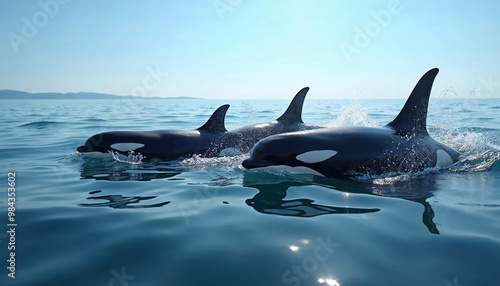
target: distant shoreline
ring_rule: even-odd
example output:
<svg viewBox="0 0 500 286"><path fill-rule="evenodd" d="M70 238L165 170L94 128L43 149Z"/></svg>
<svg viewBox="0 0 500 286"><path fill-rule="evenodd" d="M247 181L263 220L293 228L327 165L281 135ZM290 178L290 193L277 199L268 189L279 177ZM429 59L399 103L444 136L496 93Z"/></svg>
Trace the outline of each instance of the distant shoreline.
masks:
<svg viewBox="0 0 500 286"><path fill-rule="evenodd" d="M45 93L31 93L22 91L12 90L0 90L0 99L86 99L96 100L107 99L130 99L134 100L141 99L139 100L147 99L145 100L154 99L203 99L205 98L191 97L150 97L128 96L124 96L109 94L88 92L66 93L47 92Z"/></svg>

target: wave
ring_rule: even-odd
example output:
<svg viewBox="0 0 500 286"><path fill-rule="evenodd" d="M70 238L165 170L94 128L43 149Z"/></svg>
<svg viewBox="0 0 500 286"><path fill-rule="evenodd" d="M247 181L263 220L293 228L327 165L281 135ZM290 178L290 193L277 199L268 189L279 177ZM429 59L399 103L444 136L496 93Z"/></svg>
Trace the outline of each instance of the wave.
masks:
<svg viewBox="0 0 500 286"><path fill-rule="evenodd" d="M83 120L86 122L103 122L107 121L105 119L97 118L90 118Z"/></svg>
<svg viewBox="0 0 500 286"><path fill-rule="evenodd" d="M20 125L19 127L26 127L39 129L43 129L54 126L60 124L60 122L52 121L34 121L36 122L32 122Z"/></svg>
<svg viewBox="0 0 500 286"><path fill-rule="evenodd" d="M448 169L454 172L480 172L488 170L500 162L500 143L498 140L498 136L499 130L495 129L472 128L462 129L442 129L434 128L432 136L438 141L450 146L451 147L462 153L460 160Z"/></svg>
<svg viewBox="0 0 500 286"><path fill-rule="evenodd" d="M465 155L462 159L450 168L451 171L458 172L466 172L473 173L471 172L494 171L500 171L500 151L484 151L484 152Z"/></svg>

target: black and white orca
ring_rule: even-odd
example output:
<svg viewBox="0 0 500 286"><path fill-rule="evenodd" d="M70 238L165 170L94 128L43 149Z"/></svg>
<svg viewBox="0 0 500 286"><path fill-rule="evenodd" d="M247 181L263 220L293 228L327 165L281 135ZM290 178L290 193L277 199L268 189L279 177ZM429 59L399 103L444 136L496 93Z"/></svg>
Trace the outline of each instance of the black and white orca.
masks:
<svg viewBox="0 0 500 286"><path fill-rule="evenodd" d="M428 105L431 89L435 78L439 70L435 68L425 73L413 90L399 114L393 121L382 127L351 127L329 128L276 135L262 140L254 147L250 156L241 164L248 169L266 169L299 173L307 173L327 177L351 177L359 175L378 175L396 173L412 173L435 167L440 168L451 165L459 159L460 153L453 149L432 139L427 132L426 124Z"/></svg>
<svg viewBox="0 0 500 286"><path fill-rule="evenodd" d="M100 158L110 157L112 152L127 155L131 153L140 154L147 159L157 158L168 160L172 160L197 154L207 157L217 156L224 150L231 150L233 155L236 152L247 153L260 140L268 136L281 133L312 129L320 127L307 125L302 120L302 111L304 100L309 88L305 87L297 93L284 114L274 121L244 127L231 131L226 130L224 121L229 105L222 105L215 111L204 125L194 130L167 130L145 131L118 131L99 133L89 138L84 145L78 147L77 151L87 157Z"/></svg>

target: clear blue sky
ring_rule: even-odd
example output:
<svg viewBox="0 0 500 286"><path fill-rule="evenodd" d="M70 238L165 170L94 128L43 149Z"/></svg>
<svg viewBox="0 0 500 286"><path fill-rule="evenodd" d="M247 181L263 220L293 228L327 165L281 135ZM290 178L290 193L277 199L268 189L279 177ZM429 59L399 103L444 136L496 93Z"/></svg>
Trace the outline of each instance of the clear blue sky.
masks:
<svg viewBox="0 0 500 286"><path fill-rule="evenodd" d="M0 89L13 89L34 92L99 92L123 95L133 94L151 96L187 96L240 99L263 98L290 98L302 87L311 86L308 98L405 98L423 73L434 67L441 68L433 90L435 96L449 89L447 96L467 96L500 97L500 2L492 1L352 1L299 1L215 0L170 1L42 0L38 1L3 1L0 5Z"/></svg>

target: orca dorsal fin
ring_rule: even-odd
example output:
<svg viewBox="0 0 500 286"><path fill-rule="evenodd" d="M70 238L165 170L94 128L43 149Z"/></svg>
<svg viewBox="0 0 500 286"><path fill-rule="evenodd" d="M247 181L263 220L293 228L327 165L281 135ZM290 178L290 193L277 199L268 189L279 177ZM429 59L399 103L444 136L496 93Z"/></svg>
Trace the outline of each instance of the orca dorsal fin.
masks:
<svg viewBox="0 0 500 286"><path fill-rule="evenodd" d="M202 130L206 131L210 133L220 133L227 132L224 121L225 121L225 116L227 111L230 106L231 105L226 104L221 106L216 110L214 112L204 125L197 129L198 130Z"/></svg>
<svg viewBox="0 0 500 286"><path fill-rule="evenodd" d="M290 104L287 109L277 120L282 122L291 123L303 123L301 116L302 114L303 105L305 98L306 95L309 90L309 87L304 87L297 93Z"/></svg>
<svg viewBox="0 0 500 286"><path fill-rule="evenodd" d="M407 135L428 135L426 125L428 106L430 94L434 80L439 70L438 68L434 68L425 73L417 83L402 109L396 118L386 125L393 127L399 133Z"/></svg>

